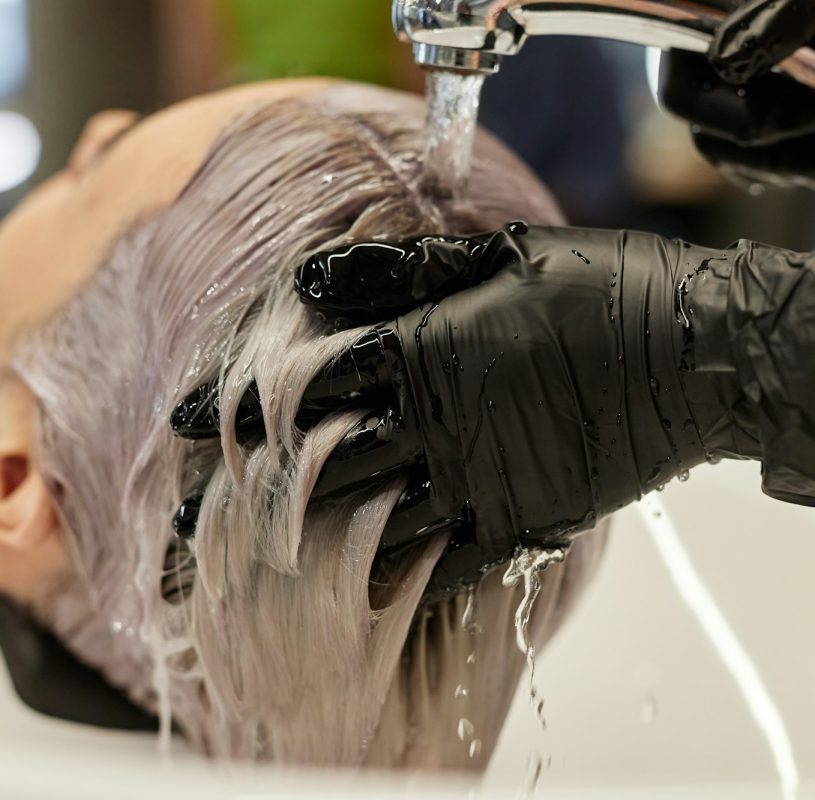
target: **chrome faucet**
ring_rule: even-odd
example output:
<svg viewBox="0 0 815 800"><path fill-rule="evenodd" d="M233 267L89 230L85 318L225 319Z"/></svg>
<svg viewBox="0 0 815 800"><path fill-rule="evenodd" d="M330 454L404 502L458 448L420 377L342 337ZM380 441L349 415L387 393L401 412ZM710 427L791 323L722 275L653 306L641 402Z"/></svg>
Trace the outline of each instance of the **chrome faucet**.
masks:
<svg viewBox="0 0 815 800"><path fill-rule="evenodd" d="M498 70L503 56L517 53L529 36L548 35L575 35L609 39L666 49L674 48L697 52L706 52L716 26L728 13L738 7L740 0L394 0L392 9L394 30L401 40L412 43L415 61L423 67L476 72L491 74ZM815 52L805 47L781 65L799 81L815 87Z"/></svg>

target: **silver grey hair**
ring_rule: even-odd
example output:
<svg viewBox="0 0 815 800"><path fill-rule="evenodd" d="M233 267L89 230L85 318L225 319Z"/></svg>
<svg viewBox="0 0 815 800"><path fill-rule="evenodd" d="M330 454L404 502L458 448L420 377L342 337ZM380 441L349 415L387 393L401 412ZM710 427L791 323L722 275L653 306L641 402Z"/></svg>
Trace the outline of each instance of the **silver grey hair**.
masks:
<svg viewBox="0 0 815 800"><path fill-rule="evenodd" d="M558 222L557 209L541 186L502 146L482 133L477 140L470 201L456 208L427 197L419 189L423 104L406 96L363 87L337 86L307 101L282 101L231 122L172 207L123 236L95 278L51 325L20 343L14 366L40 401L40 463L63 520L77 577L53 605L51 624L71 649L161 718L167 735L171 717L200 749L218 756L351 765L483 766L493 749L524 661L514 644L512 613L519 596L488 575L477 590L477 626L462 626L463 597L415 616L422 591L446 541L441 536L385 573L373 562L378 540L401 483L357 493L331 505L308 502L322 463L357 416L336 414L305 434L293 424L300 397L313 374L359 334L359 330L329 335L293 295L292 268L317 249L365 238L494 228L517 216L538 223ZM167 422L174 403L200 383L217 379L221 388L221 440L190 443L173 438ZM597 541L580 543L565 566L550 569L535 617L533 639L548 636L598 553ZM267 439L257 447L241 448L233 435L237 403L251 378L260 388ZM193 553L175 548L169 519L183 496L207 483ZM463 718L465 735L455 735Z"/></svg>

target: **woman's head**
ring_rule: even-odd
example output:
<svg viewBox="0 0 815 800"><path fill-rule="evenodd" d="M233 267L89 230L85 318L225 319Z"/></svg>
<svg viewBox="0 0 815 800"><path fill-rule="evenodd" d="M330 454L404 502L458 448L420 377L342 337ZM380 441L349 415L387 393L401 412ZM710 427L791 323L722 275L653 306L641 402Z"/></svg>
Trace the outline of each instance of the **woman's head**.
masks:
<svg viewBox="0 0 815 800"><path fill-rule="evenodd" d="M0 490L0 590L37 607L44 601L42 587L57 584L67 566L59 537L59 527L47 501L47 491L32 463L32 431L35 414L34 398L9 370L12 341L44 325L74 298L102 266L120 236L140 220L155 215L170 205L201 163L226 122L253 104L268 103L287 97L305 97L330 85L326 80L298 80L249 85L184 102L138 122L134 114L117 110L98 115L89 122L66 168L35 190L0 226Z"/></svg>
<svg viewBox="0 0 815 800"><path fill-rule="evenodd" d="M535 222L556 222L556 212L544 190L504 149L482 136L477 145L470 200L455 209L419 191L423 109L419 101L379 90L332 84L297 100L247 101L225 128L170 206L148 214L115 240L97 273L52 319L19 337L12 366L38 402L37 466L69 555L42 611L69 646L148 707L170 714L199 746L217 754L311 762L450 765L482 762L492 748L522 663L512 650L514 594L488 578L479 589L481 635L461 628L462 598L416 618L417 601L444 542L442 538L386 567L374 560L379 535L402 485L397 481L326 506L307 503L321 463L357 417L332 417L304 435L293 423L299 400L312 374L360 332L328 335L292 294L292 269L313 251L354 239L493 228L518 215ZM222 439L190 445L172 437L167 421L173 404L198 384L216 378L221 385ZM236 403L251 379L258 383L267 437L242 449L234 439ZM173 539L169 519L182 496L207 485L193 550L189 553ZM538 611L539 634L551 621L562 580L573 580L583 563L551 574L548 604ZM470 720L476 733L464 726L463 742L455 737L458 719ZM126 191L127 182L104 191Z"/></svg>

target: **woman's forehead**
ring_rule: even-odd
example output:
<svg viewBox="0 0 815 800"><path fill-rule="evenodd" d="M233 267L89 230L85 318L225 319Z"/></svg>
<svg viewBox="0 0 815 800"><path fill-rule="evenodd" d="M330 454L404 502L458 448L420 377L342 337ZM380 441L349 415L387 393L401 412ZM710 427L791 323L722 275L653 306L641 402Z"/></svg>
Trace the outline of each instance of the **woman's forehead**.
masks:
<svg viewBox="0 0 815 800"><path fill-rule="evenodd" d="M7 361L12 341L20 332L45 323L92 278L119 237L135 223L158 212L170 205L199 166L224 125L251 105L293 97L307 97L329 84L323 79L272 82L236 88L181 103L142 121L127 135L114 143L103 159L89 165L84 171L68 170L56 176L30 195L0 228L0 296L3 300L3 313L0 317L0 366Z"/></svg>

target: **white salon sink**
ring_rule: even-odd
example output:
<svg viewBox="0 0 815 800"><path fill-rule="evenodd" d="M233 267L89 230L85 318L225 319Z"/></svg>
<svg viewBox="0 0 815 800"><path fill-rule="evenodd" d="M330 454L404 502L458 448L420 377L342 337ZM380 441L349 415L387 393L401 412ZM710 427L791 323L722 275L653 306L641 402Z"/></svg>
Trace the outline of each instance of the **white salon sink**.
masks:
<svg viewBox="0 0 815 800"><path fill-rule="evenodd" d="M5 800L83 800L208 798L418 796L423 798L518 797L531 751L542 754L545 765L537 791L540 797L575 800L781 797L776 768L765 740L728 672L675 590L637 512L630 509L619 515L601 571L571 620L539 660L535 682L546 698L547 731L542 734L521 689L481 791L464 778L365 776L269 769L252 772L214 769L178 743L171 758L159 756L153 736L114 734L42 718L22 706L14 697L4 671L0 672L0 799ZM668 485L662 497L681 531L696 566L752 658L780 712L790 738L802 784L798 798L815 797L815 693L811 690L815 667L815 584L810 573L815 562L815 511L778 503L760 495L758 469L748 463L697 469L687 483Z"/></svg>
<svg viewBox="0 0 815 800"><path fill-rule="evenodd" d="M637 510L629 508L617 516L604 564L573 617L540 658L535 680L546 699L547 732L542 735L520 693L491 768L491 775L508 775L522 768L529 749L523 742L532 737L551 760L551 767L542 774L542 784L551 790L575 787L604 789L598 796L633 797L633 787L646 786L645 797L654 789L698 785L684 797L782 797L769 747L732 678L673 585ZM799 797L815 796L809 781L815 780L815 579L815 510L772 501L761 493L758 464L727 461L715 467L698 467L686 483L672 482L661 495L700 574L753 661L786 726L803 786Z"/></svg>

